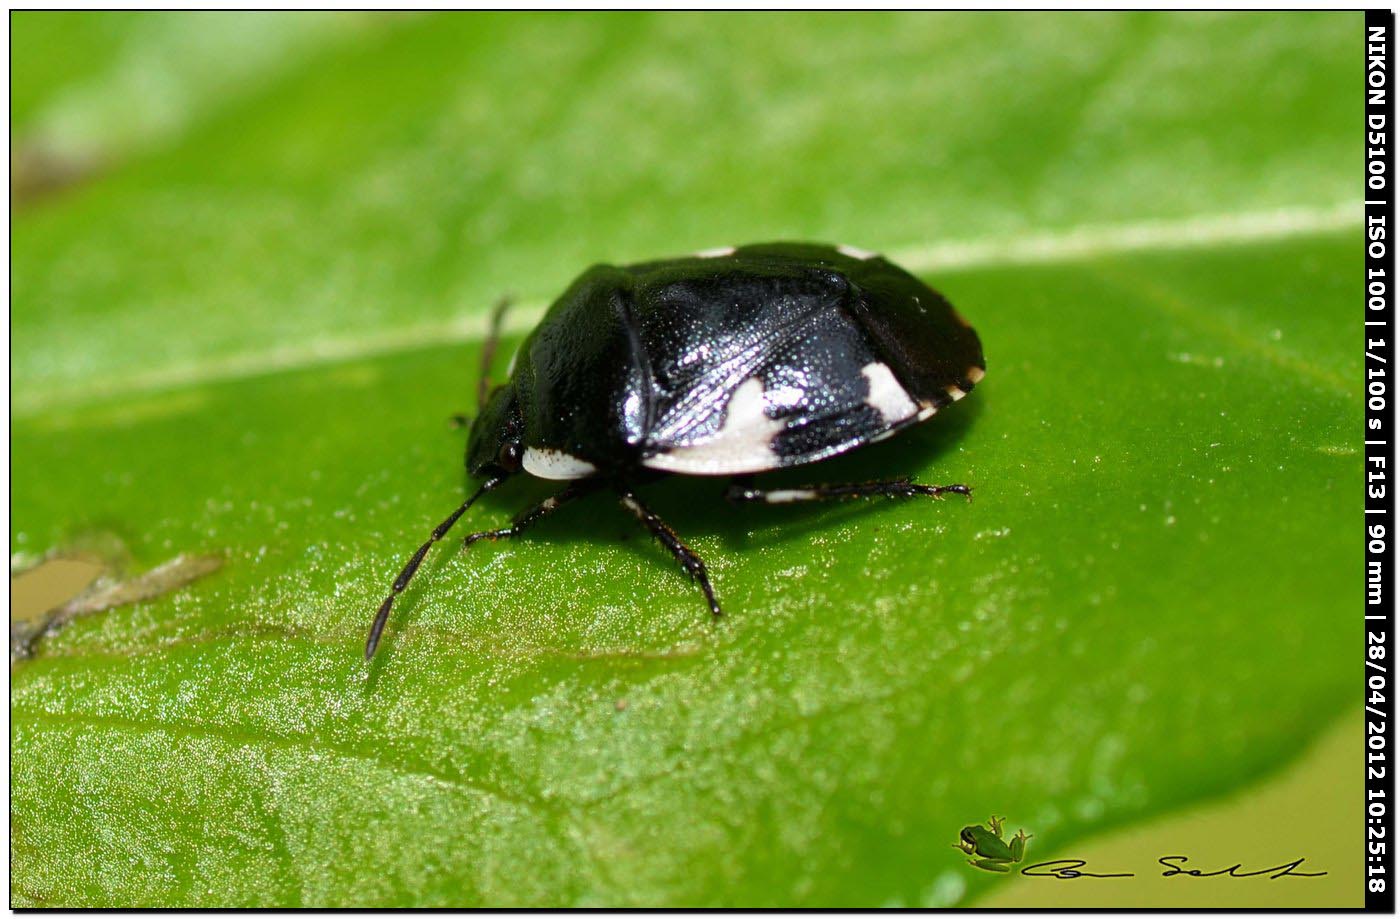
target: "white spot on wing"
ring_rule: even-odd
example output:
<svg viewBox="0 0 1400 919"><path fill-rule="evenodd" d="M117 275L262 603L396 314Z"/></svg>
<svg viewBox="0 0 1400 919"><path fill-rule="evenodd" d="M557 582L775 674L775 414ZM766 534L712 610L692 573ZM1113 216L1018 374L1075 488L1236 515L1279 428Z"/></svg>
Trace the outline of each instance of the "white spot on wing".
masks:
<svg viewBox="0 0 1400 919"><path fill-rule="evenodd" d="M985 376L985 369L975 366L968 369L966 373L967 379L975 385L981 381Z"/></svg>
<svg viewBox="0 0 1400 919"><path fill-rule="evenodd" d="M752 376L735 389L727 403L723 425L715 435L699 443L677 447L642 460L645 466L666 471L705 475L739 474L777 468L781 462L771 445L773 437L785 428L785 422L766 416L763 382Z"/></svg>
<svg viewBox="0 0 1400 919"><path fill-rule="evenodd" d="M918 413L918 420L923 421L937 413L938 407L932 403L921 403Z"/></svg>
<svg viewBox="0 0 1400 919"><path fill-rule="evenodd" d="M949 385L945 390L952 399L953 401L957 401L966 396L968 394L956 385Z"/></svg>
<svg viewBox="0 0 1400 919"><path fill-rule="evenodd" d="M865 402L879 413L886 424L897 424L915 415L919 408L894 376L889 366L878 361L865 365L860 372L868 380L869 390Z"/></svg>
<svg viewBox="0 0 1400 919"><path fill-rule="evenodd" d="M543 448L526 447L522 459L522 464L526 472L540 478L555 480L566 480L584 478L596 472L596 467L588 462L558 450Z"/></svg>
<svg viewBox="0 0 1400 919"><path fill-rule="evenodd" d="M694 253L694 257L704 259L725 257L733 255L736 251L736 247L732 246L726 246L702 250Z"/></svg>
<svg viewBox="0 0 1400 919"><path fill-rule="evenodd" d="M869 260L878 257L878 253L843 244L836 247L838 252L852 258L860 260Z"/></svg>

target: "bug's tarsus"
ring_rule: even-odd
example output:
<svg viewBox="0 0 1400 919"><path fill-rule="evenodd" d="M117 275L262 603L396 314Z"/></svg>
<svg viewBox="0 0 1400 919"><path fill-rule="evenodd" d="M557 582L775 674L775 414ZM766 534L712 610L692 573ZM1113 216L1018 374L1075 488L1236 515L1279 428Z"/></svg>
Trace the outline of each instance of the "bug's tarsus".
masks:
<svg viewBox="0 0 1400 919"><path fill-rule="evenodd" d="M418 548L395 579L389 593L379 607L370 630L365 649L365 656L368 661L374 654L396 597L406 589L431 547L443 538L457 521L481 496L497 487L504 481L504 477L493 477L486 482L433 530L429 539Z"/></svg>
<svg viewBox="0 0 1400 919"><path fill-rule="evenodd" d="M492 314L488 335L483 345L477 397L478 412L483 409L490 391L490 371L492 362L499 343L504 317L513 302L513 296L505 295L497 303Z"/></svg>
<svg viewBox="0 0 1400 919"><path fill-rule="evenodd" d="M642 503L630 489L620 488L618 492L621 503L630 512L668 549L685 570L700 586L714 617L721 617L723 613L712 588L705 565L698 555L694 553L664 521Z"/></svg>
<svg viewBox="0 0 1400 919"><path fill-rule="evenodd" d="M752 502L778 504L879 497L900 498L919 496L940 497L945 494L959 494L971 499L972 489L966 485L927 485L915 483L907 476L895 479L843 484L824 484L778 489L762 489L754 487L751 479L735 479L725 490L725 499L735 503Z"/></svg>

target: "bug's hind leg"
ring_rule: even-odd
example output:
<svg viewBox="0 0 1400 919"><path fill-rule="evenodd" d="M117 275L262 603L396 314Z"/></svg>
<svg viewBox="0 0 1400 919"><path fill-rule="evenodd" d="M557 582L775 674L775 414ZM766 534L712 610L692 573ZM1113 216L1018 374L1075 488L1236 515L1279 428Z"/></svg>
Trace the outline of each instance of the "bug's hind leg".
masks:
<svg viewBox="0 0 1400 919"><path fill-rule="evenodd" d="M488 335L483 345L477 396L477 409L479 413L484 407L491 388L490 379L491 366L499 343L504 317L513 302L513 298L508 295L500 299L493 310Z"/></svg>
<svg viewBox="0 0 1400 919"><path fill-rule="evenodd" d="M926 485L915 483L906 477L897 479L847 484L823 484L796 488L774 489L761 489L753 486L751 479L736 480L725 490L725 498L734 503L755 502L775 504L877 497L903 498L918 496L940 497L944 494L958 494L971 498L971 487L962 484L944 485Z"/></svg>
<svg viewBox="0 0 1400 919"><path fill-rule="evenodd" d="M619 491L620 502L632 514L667 548L690 576L700 585L712 613L716 617L722 616L722 611L713 591L704 563L690 548L685 545L674 531L652 511L643 504L632 491L624 489Z"/></svg>

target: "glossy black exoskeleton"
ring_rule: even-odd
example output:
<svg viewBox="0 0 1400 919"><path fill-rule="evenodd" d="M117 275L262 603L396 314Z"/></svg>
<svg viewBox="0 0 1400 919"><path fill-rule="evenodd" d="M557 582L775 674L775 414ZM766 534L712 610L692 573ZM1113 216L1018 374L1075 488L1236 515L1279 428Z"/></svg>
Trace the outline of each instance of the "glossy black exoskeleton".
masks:
<svg viewBox="0 0 1400 919"><path fill-rule="evenodd" d="M701 587L714 615L721 613L702 561L639 499L632 486L643 476L659 473L736 477L725 492L729 500L779 503L856 497L969 494L966 485L923 486L902 478L879 482L766 490L753 487L749 475L814 462L893 436L967 394L984 376L985 364L978 335L939 293L880 256L846 246L775 243L712 250L689 257L621 266L591 267L556 301L513 358L507 382L488 394L486 381L499 327L499 309L483 357L479 415L472 425L466 455L467 471L486 480L411 557L378 610L365 650L372 657L392 606L430 549L480 496L520 472L567 483L560 492L521 513L510 527L467 535L465 543L514 536L573 497L603 487L615 490L622 504L670 550Z"/></svg>

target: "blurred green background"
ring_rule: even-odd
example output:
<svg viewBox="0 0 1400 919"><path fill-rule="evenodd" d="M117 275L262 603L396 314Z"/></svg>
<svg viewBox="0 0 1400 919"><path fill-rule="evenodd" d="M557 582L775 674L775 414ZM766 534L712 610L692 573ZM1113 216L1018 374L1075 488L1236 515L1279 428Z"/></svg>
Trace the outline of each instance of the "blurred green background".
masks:
<svg viewBox="0 0 1400 919"><path fill-rule="evenodd" d="M1007 879L975 872L951 846L959 828L997 811L1035 834L1034 856L1068 852L1087 836L1254 788L1330 730L1355 702L1359 465L1353 315L1359 269L1360 14L414 14L18 13L12 15L12 572L81 554L117 585L185 556L219 556L222 569L182 588L86 616L46 640L12 671L12 902L16 905L942 905L973 902ZM469 407L486 311L507 290L521 296L514 336L585 266L774 238L829 240L885 251L948 295L983 335L988 381L938 423L787 480L904 474L975 485L976 502L729 510L707 480L658 484L650 499L706 558L731 617L713 627L690 583L600 495L515 543L433 555L393 622L373 668L358 657L369 615L406 554L462 495L461 437L445 419ZM1241 842L1238 858L1336 860L1351 842L1306 835L1264 834ZM462 526L491 527L541 490L524 483L473 510Z"/></svg>

